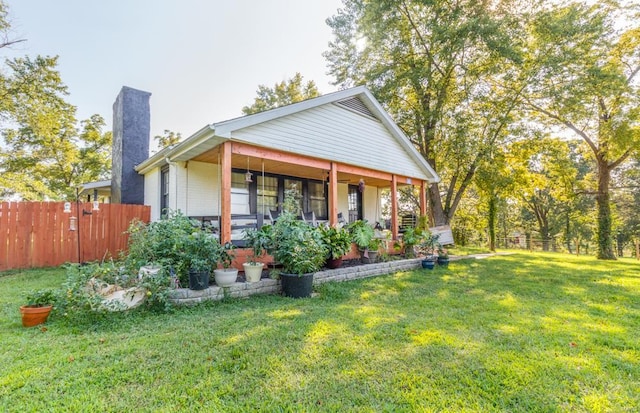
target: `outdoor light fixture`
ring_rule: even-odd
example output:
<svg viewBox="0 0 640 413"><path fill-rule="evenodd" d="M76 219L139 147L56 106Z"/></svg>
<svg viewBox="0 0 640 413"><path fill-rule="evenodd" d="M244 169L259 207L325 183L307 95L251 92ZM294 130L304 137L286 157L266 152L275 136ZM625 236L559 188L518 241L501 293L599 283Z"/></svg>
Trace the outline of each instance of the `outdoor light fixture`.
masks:
<svg viewBox="0 0 640 413"><path fill-rule="evenodd" d="M71 202L65 202L64 205L64 213L71 213Z"/></svg>
<svg viewBox="0 0 640 413"><path fill-rule="evenodd" d="M253 175L249 170L249 157L247 157L247 171L245 175L245 182L249 183L253 182L252 175Z"/></svg>
<svg viewBox="0 0 640 413"><path fill-rule="evenodd" d="M360 193L363 193L365 189L365 181L362 179L361 178L358 184L358 188Z"/></svg>
<svg viewBox="0 0 640 413"><path fill-rule="evenodd" d="M73 216L71 218L70 216L69 226L69 230L72 231L76 231L77 229L77 217Z"/></svg>
<svg viewBox="0 0 640 413"><path fill-rule="evenodd" d="M97 201L93 201L93 206L92 210L95 211L99 211L99 202Z"/></svg>

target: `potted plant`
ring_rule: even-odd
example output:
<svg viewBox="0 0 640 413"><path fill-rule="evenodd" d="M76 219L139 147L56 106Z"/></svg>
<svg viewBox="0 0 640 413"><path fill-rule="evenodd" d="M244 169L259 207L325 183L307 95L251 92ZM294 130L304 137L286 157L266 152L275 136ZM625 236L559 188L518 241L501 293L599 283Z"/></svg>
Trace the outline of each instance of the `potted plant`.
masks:
<svg viewBox="0 0 640 413"><path fill-rule="evenodd" d="M369 243L366 249L366 254L363 254L362 258L362 262L366 264L373 263L377 262L378 251L382 244L382 239L378 238L372 238Z"/></svg>
<svg viewBox="0 0 640 413"><path fill-rule="evenodd" d="M220 247L218 253L218 264L223 267L214 270L214 278L217 285L221 287L226 287L230 286L236 282L239 269L231 267L235 255L234 251L235 247L232 243L228 242L225 245Z"/></svg>
<svg viewBox="0 0 640 413"><path fill-rule="evenodd" d="M27 295L27 304L20 307L20 312L22 316L22 325L25 327L30 327L45 323L52 309L56 298L54 290L48 289L43 290L33 291Z"/></svg>
<svg viewBox="0 0 640 413"><path fill-rule="evenodd" d="M264 225L258 230L249 230L245 231L245 238L246 246L251 249L251 254L247 258L247 262L243 263L246 281L251 283L260 281L264 265L262 262L257 261L264 256L266 250L270 248L271 240L271 225Z"/></svg>
<svg viewBox="0 0 640 413"><path fill-rule="evenodd" d="M368 224L366 220L358 220L348 225L348 229L351 235L351 239L358 247L361 253L361 257L364 264L369 262L370 244L375 235L374 228ZM372 250L377 252L379 245L371 245L376 248Z"/></svg>
<svg viewBox="0 0 640 413"><path fill-rule="evenodd" d="M319 230L303 221L297 220L295 190L287 190L285 196L284 211L278 218L272 229L272 244L274 259L283 266L280 275L282 291L285 296L296 298L309 297L312 291L314 273L320 270L327 256L327 249L324 244Z"/></svg>
<svg viewBox="0 0 640 413"><path fill-rule="evenodd" d="M441 245L439 245L438 250L438 254L437 261L438 265L440 265L444 267L448 267L449 259L449 255L447 250Z"/></svg>
<svg viewBox="0 0 640 413"><path fill-rule="evenodd" d="M423 258L421 264L423 268L428 269L433 269L435 265L437 259L436 252L440 245L438 241L438 235L434 235L429 232L426 232L419 246L419 251L423 254Z"/></svg>
<svg viewBox="0 0 640 413"><path fill-rule="evenodd" d="M404 251L405 258L412 258L416 256L415 252L416 246L422 242L424 235L422 230L412 227L410 227L405 229L404 233L402 235L402 243Z"/></svg>
<svg viewBox="0 0 640 413"><path fill-rule="evenodd" d="M332 269L339 268L342 264L342 259L351 249L351 236L345 228L341 226L332 227L328 226L324 227L319 227L319 228L323 243L328 250L327 267Z"/></svg>
<svg viewBox="0 0 640 413"><path fill-rule="evenodd" d="M182 252L182 261L184 266L188 268L189 280L189 288L193 290L201 290L209 287L210 272L219 259L221 247L215 237L197 229L193 232L183 237L180 247Z"/></svg>

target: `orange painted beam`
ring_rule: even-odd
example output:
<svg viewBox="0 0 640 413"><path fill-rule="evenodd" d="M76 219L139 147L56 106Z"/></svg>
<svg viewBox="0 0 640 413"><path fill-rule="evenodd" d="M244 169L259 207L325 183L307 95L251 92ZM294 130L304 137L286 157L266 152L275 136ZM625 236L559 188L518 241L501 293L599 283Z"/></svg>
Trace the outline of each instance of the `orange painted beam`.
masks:
<svg viewBox="0 0 640 413"><path fill-rule="evenodd" d="M426 213L426 208L427 204L426 191L427 188L424 181L421 181L420 186L420 215L425 217Z"/></svg>
<svg viewBox="0 0 640 413"><path fill-rule="evenodd" d="M221 219L220 228L220 238L221 244L231 241L231 188L232 160L231 142L227 141L221 145L221 208L220 215Z"/></svg>
<svg viewBox="0 0 640 413"><path fill-rule="evenodd" d="M337 164L338 172L339 172L362 176L363 177L367 177L379 179L389 181L391 182L392 174L384 172L353 166L341 164Z"/></svg>
<svg viewBox="0 0 640 413"><path fill-rule="evenodd" d="M329 222L330 226L335 226L338 222L338 216L337 218L338 210L338 171L336 163L332 162L331 165L329 181Z"/></svg>
<svg viewBox="0 0 640 413"><path fill-rule="evenodd" d="M397 240L399 235L398 216L398 206L397 183L396 175L392 175L391 182L391 223L392 239Z"/></svg>
<svg viewBox="0 0 640 413"><path fill-rule="evenodd" d="M236 142L233 141L231 151L234 154L259 158L291 164L306 166L319 169L329 170L331 166L331 162L289 153L265 148L257 147Z"/></svg>

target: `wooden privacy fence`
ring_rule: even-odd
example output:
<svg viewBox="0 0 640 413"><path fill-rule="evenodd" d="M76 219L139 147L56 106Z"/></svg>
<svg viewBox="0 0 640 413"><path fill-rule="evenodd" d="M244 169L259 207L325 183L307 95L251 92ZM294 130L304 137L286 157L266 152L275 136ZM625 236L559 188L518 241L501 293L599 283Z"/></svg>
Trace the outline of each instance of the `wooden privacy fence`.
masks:
<svg viewBox="0 0 640 413"><path fill-rule="evenodd" d="M93 210L93 203L37 202L0 202L0 271L11 269L58 266L66 262L83 262L99 260L106 256L117 256L119 252L126 249L128 237L125 232L133 219L138 219L148 223L150 219L150 207L141 205L109 204L98 204L98 210ZM65 213L65 203L70 209Z"/></svg>

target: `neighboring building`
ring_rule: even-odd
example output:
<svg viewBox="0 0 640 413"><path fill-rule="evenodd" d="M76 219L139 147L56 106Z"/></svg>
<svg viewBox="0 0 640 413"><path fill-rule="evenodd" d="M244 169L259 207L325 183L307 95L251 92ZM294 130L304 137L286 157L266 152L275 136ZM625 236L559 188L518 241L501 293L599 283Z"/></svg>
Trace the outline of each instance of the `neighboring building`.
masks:
<svg viewBox="0 0 640 413"><path fill-rule="evenodd" d="M111 203L111 180L105 180L103 181L98 181L82 184L78 189L78 199L83 202L92 202L97 201L103 203Z"/></svg>
<svg viewBox="0 0 640 413"><path fill-rule="evenodd" d="M181 210L184 214L208 221L219 230L222 242L239 239L245 226L258 226L274 217L281 206L286 188L296 187L301 194L300 201L305 218L334 224L341 220L365 219L373 223L381 219L380 189L391 188L391 231L395 240L398 235L398 227L396 189L404 184L420 187L422 215L426 212L426 189L430 183L439 181L437 174L418 152L366 87L356 87L260 113L208 125L177 145L162 150L135 166L135 171L144 177L144 203L151 206L152 219L159 219L164 209ZM114 131L123 130L124 140L119 140L122 151L144 147L127 143L127 125L114 126ZM148 108L148 93L127 88L125 93L138 93L140 99L128 99ZM119 96L117 110L125 114L129 111L140 114L140 108L127 108L127 100ZM130 189L122 183L120 196L112 195L112 200L133 198L124 193ZM149 139L148 133L133 133L141 139ZM128 159L126 154L114 154L114 158ZM139 120L148 122L149 116L138 115ZM128 125L144 132L145 127Z"/></svg>

